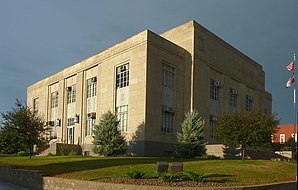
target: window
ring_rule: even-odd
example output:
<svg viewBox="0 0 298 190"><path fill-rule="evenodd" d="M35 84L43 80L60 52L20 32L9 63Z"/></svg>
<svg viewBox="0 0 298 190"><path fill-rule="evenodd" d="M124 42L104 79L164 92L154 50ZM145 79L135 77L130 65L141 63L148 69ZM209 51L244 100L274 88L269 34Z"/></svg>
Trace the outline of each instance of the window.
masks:
<svg viewBox="0 0 298 190"><path fill-rule="evenodd" d="M219 100L219 88L220 84L219 81L216 81L211 79L210 86L210 99L217 101Z"/></svg>
<svg viewBox="0 0 298 190"><path fill-rule="evenodd" d="M58 92L55 92L51 94L51 108L55 108L58 107Z"/></svg>
<svg viewBox="0 0 298 190"><path fill-rule="evenodd" d="M94 134L93 133L95 123L95 119L90 117L87 117L86 130L85 136L86 134L86 136L90 136Z"/></svg>
<svg viewBox="0 0 298 190"><path fill-rule="evenodd" d="M167 88L174 89L174 80L175 72L175 68L172 67L168 65L164 64L163 67L163 86Z"/></svg>
<svg viewBox="0 0 298 190"><path fill-rule="evenodd" d="M56 139L57 137L57 133L56 126L53 126L51 129L51 137L52 139Z"/></svg>
<svg viewBox="0 0 298 190"><path fill-rule="evenodd" d="M39 110L39 98L35 98L34 100L33 98L33 112L34 114L38 114Z"/></svg>
<svg viewBox="0 0 298 190"><path fill-rule="evenodd" d="M75 85L67 87L67 103L69 104L75 102L76 101L75 97L76 99L76 92Z"/></svg>
<svg viewBox="0 0 298 190"><path fill-rule="evenodd" d="M238 91L234 89L230 88L229 102L230 110L231 113L235 113L237 110L237 99Z"/></svg>
<svg viewBox="0 0 298 190"><path fill-rule="evenodd" d="M119 122L119 129L122 131L127 131L128 125L128 105L123 105L125 106L120 106L116 108L116 111Z"/></svg>
<svg viewBox="0 0 298 190"><path fill-rule="evenodd" d="M74 126L75 124L75 118L68 118L67 121L67 126Z"/></svg>
<svg viewBox="0 0 298 190"><path fill-rule="evenodd" d="M170 133L174 132L173 131L173 126L174 114L173 112L169 112L163 111L162 114L162 123L161 132Z"/></svg>
<svg viewBox="0 0 298 190"><path fill-rule="evenodd" d="M96 91L97 81L96 79L98 78L94 77L87 80L87 98L93 97L96 96Z"/></svg>
<svg viewBox="0 0 298 190"><path fill-rule="evenodd" d="M284 144L285 142L285 134L280 134L280 144Z"/></svg>
<svg viewBox="0 0 298 190"><path fill-rule="evenodd" d="M210 138L214 139L215 137L215 132L217 121L217 116L211 115L210 116L210 121L209 119L210 125L209 123L210 134Z"/></svg>
<svg viewBox="0 0 298 190"><path fill-rule="evenodd" d="M252 110L252 106L253 98L252 96L246 95L245 107L246 111L251 111Z"/></svg>
<svg viewBox="0 0 298 190"><path fill-rule="evenodd" d="M291 136L292 140L293 138L295 141L296 143L297 141L297 134L296 133L292 133ZM295 136L295 140L294 138L294 134Z"/></svg>
<svg viewBox="0 0 298 190"><path fill-rule="evenodd" d="M116 68L116 87L118 88L122 88L128 86L129 86L129 64L125 64L125 65L120 66Z"/></svg>

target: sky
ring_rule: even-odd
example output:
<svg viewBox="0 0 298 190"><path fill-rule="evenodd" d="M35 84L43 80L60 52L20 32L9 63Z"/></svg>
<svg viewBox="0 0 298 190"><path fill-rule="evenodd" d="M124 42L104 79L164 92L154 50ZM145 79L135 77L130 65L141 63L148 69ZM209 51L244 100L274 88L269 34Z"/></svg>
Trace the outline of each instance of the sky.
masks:
<svg viewBox="0 0 298 190"><path fill-rule="evenodd" d="M265 90L272 94L272 113L276 113L281 124L294 123L293 88L286 88L285 85L291 74L284 67L293 60L293 53L298 54L298 0L292 0L175 0L0 0L0 112L10 111L17 98L26 102L26 92L28 86L67 67L79 62L128 38L144 30L149 29L155 33L160 34L170 29L189 21L194 20L261 65L265 73Z"/></svg>

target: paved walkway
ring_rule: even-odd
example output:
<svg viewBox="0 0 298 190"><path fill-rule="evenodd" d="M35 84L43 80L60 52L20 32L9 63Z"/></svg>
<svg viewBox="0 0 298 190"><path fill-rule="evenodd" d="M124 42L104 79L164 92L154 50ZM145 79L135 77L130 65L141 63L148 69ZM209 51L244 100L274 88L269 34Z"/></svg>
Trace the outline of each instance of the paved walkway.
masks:
<svg viewBox="0 0 298 190"><path fill-rule="evenodd" d="M23 187L12 184L6 182L0 181L0 190L28 190L28 189Z"/></svg>

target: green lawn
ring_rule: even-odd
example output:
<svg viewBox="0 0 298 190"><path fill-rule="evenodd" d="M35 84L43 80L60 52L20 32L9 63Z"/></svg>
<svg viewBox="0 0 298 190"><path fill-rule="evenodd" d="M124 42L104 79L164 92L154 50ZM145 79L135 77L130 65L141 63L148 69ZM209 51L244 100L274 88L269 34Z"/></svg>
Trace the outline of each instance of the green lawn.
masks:
<svg viewBox="0 0 298 190"><path fill-rule="evenodd" d="M296 179L297 173L297 163L280 162L264 160L247 160L243 162L240 160L220 160L182 159L168 158L144 157L110 157L106 158L98 157L68 156L48 156L46 157L34 157L30 159L27 157L0 157L0 164L5 164L14 165L20 168L42 171L52 176L73 179L94 180L102 178L121 177L126 176L126 172L131 169L136 169L146 171L149 176L157 176L156 172L156 161L165 161L169 162L182 161L184 162L184 171L191 170L203 174L212 174L208 181L223 183L230 185L242 185L261 184L288 181L292 181Z"/></svg>

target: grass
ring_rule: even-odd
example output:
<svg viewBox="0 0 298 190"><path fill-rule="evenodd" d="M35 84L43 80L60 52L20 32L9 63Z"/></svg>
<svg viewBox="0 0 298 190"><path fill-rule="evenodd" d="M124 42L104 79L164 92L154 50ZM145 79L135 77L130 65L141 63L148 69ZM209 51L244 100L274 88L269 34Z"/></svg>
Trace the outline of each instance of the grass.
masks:
<svg viewBox="0 0 298 190"><path fill-rule="evenodd" d="M156 162L159 161L173 162L182 161L184 162L184 171L192 171L201 174L209 174L208 181L223 183L235 186L240 185L264 184L269 183L289 181L295 181L297 174L297 163L280 162L265 160L247 160L243 162L240 160L213 160L191 159L184 159L152 157L107 157L109 158L97 157L69 156L48 156L46 157L34 157L30 159L27 157L0 157L0 164L7 164L16 166L19 168L42 171L52 176L72 179L95 180L103 178L126 177L127 171L132 170L141 170L145 172L147 176L159 176L156 172Z"/></svg>

